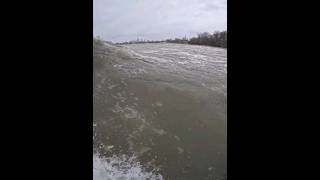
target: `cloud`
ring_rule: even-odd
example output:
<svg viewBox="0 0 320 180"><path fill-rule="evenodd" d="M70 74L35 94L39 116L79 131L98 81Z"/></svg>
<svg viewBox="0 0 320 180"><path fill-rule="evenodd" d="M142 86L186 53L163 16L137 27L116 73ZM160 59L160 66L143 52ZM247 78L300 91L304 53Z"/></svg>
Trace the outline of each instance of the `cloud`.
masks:
<svg viewBox="0 0 320 180"><path fill-rule="evenodd" d="M152 40L153 39L162 39L187 36L193 36L197 33L206 31L210 32L227 29L227 11L226 0L120 0L94 0L94 35L98 35L105 39L117 42L135 39L138 37Z"/></svg>

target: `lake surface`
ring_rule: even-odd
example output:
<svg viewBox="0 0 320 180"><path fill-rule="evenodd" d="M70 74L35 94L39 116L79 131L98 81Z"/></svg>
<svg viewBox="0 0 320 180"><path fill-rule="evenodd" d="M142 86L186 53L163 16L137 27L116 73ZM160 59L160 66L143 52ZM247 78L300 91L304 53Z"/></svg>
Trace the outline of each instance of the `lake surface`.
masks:
<svg viewBox="0 0 320 180"><path fill-rule="evenodd" d="M94 67L93 82L93 99L94 103L93 110L94 114L93 121L93 161L94 165L93 178L97 180L107 179L136 180L151 179L186 180L227 179L227 49L179 44L158 43L150 44L135 44L119 46L95 43L93 49Z"/></svg>

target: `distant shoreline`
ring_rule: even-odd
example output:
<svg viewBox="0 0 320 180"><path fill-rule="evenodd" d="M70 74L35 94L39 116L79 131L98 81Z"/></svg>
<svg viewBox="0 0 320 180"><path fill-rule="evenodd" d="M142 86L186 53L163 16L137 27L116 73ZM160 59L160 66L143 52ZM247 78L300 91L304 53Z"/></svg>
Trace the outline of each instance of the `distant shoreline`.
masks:
<svg viewBox="0 0 320 180"><path fill-rule="evenodd" d="M212 34L207 32L201 33L199 33L197 37L193 37L189 39L186 36L180 39L180 38L161 40L151 40L139 39L131 41L116 43L114 43L118 45L135 44L154 43L166 43L185 44L206 46L217 47L227 49L227 30L223 31L217 31L213 33Z"/></svg>
<svg viewBox="0 0 320 180"><path fill-rule="evenodd" d="M171 42L167 42L163 41L165 42L156 42L158 43L153 42L133 43L112 43L115 45L125 45L140 44L158 44L162 43L173 44L182 44L196 46L205 46L210 47L219 48L227 50L227 47L213 46L202 44L198 44L182 43ZM111 42L106 42L109 43Z"/></svg>

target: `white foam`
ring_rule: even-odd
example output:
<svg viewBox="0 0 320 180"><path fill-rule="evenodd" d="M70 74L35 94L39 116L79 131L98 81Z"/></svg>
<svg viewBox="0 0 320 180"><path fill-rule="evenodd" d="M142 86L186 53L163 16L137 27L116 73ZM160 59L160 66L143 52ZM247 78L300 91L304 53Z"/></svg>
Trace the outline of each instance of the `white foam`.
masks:
<svg viewBox="0 0 320 180"><path fill-rule="evenodd" d="M180 147L177 148L177 149L179 153L180 154L184 152L184 149Z"/></svg>
<svg viewBox="0 0 320 180"><path fill-rule="evenodd" d="M167 132L166 131L162 129L158 129L154 128L153 131L157 134L161 136L166 134Z"/></svg>
<svg viewBox="0 0 320 180"><path fill-rule="evenodd" d="M115 84L108 86L108 89L112 89L118 86L118 84Z"/></svg>
<svg viewBox="0 0 320 180"><path fill-rule="evenodd" d="M155 103L156 106L161 107L163 104L162 103L158 101L158 102Z"/></svg>
<svg viewBox="0 0 320 180"><path fill-rule="evenodd" d="M128 157L126 155L118 156L114 156L106 158L103 159L98 157L98 155L93 155L93 180L162 180L164 179L161 174L156 173L156 169L154 169L150 171L145 171L142 165L138 162L136 156Z"/></svg>

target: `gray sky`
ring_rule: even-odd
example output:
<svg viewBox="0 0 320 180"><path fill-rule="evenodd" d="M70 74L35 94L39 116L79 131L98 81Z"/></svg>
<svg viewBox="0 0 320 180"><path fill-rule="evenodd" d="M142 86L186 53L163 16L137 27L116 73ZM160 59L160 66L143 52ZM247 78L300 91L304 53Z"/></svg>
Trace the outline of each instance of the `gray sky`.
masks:
<svg viewBox="0 0 320 180"><path fill-rule="evenodd" d="M217 30L227 30L227 0L94 0L94 8L93 31L95 36L99 36L106 40L117 42L132 40L139 38L151 40L163 40L168 38L183 37L186 35L188 37L196 36L199 32L209 32L211 33Z"/></svg>

